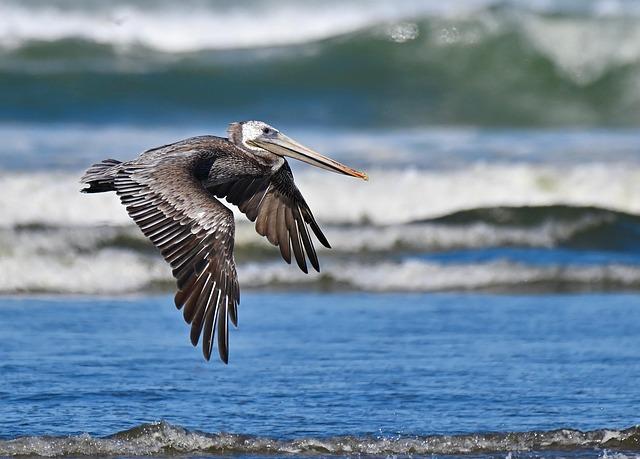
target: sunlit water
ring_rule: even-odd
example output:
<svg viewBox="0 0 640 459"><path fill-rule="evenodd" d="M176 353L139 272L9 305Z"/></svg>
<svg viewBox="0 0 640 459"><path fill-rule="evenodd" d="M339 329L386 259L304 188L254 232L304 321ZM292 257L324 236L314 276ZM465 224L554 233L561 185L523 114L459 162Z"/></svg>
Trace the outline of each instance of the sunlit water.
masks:
<svg viewBox="0 0 640 459"><path fill-rule="evenodd" d="M584 430L628 428L638 423L640 364L640 307L638 296L619 294L517 296L474 294L377 294L246 293L240 308L240 328L232 331L230 365L204 361L199 350L189 346L187 327L168 296L119 299L73 298L4 298L0 304L0 431L3 439L37 435L67 436L85 432L95 436L108 435L146 423L164 420L172 425L211 433L226 432L284 441L304 438L325 439L339 436L399 438L440 434L469 434L489 432L521 432L570 428ZM7 443L0 443L0 453L9 454ZM603 448L590 447L591 454L601 454ZM582 450L578 444L566 449Z"/></svg>

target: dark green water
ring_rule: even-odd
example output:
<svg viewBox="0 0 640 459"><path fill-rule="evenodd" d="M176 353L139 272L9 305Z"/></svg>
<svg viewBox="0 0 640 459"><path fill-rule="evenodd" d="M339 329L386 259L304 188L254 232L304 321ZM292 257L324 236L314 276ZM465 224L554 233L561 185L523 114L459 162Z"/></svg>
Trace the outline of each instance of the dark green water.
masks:
<svg viewBox="0 0 640 459"><path fill-rule="evenodd" d="M3 2L4 13L4 43L0 42L0 121L162 123L225 122L231 119L267 119L276 124L382 128L423 126L427 124L498 126L637 126L640 121L638 11L635 2L520 2L460 1L441 6L427 2L396 2L393 7L383 2L279 2L257 1L243 3L192 1L180 9L168 3L115 2L108 7L96 2Z"/></svg>

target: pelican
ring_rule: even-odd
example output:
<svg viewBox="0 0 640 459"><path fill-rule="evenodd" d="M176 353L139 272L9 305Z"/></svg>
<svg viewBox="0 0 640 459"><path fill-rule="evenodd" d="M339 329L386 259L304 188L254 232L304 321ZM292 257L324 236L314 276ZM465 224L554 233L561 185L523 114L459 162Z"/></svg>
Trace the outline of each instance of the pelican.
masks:
<svg viewBox="0 0 640 459"><path fill-rule="evenodd" d="M176 307L182 309L184 320L191 325L190 337L192 345L197 346L202 334L202 349L206 361L210 359L216 330L218 351L221 361L228 364L229 344L229 319L237 328L240 295L233 253L235 225L232 211L219 200L224 198L239 209L255 226L256 231L279 249L284 260L290 264L293 256L302 272L308 273L306 258L317 272L320 268L310 231L323 246L331 248L294 181L286 156L330 171L367 180L367 175L320 154L300 144L264 122L252 120L229 124L226 138L209 135L194 137L145 151L132 161L105 160L90 167L81 178L84 193L115 191L131 218L172 267L172 273L177 282Z"/></svg>

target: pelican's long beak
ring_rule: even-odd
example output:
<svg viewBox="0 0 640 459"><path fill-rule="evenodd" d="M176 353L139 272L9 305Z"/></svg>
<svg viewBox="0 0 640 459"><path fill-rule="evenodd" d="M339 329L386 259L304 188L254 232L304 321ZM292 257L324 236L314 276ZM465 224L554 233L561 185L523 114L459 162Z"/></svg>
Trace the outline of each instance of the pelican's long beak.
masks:
<svg viewBox="0 0 640 459"><path fill-rule="evenodd" d="M327 170L367 180L369 179L366 173L358 171L327 157L304 146L283 134L278 133L273 137L264 137L253 140L256 145L280 156L287 156L307 163Z"/></svg>

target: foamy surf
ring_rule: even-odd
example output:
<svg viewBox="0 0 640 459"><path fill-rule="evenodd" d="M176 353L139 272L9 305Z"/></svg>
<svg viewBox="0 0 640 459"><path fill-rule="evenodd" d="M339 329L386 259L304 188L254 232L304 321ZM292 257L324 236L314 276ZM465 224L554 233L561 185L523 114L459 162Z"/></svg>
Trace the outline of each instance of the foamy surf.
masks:
<svg viewBox="0 0 640 459"><path fill-rule="evenodd" d="M169 6L155 8L141 7L133 3L116 2L110 7L103 6L92 9L84 7L68 8L64 4L40 8L17 2L6 2L0 22L0 36L5 45L16 46L29 41L51 41L79 38L123 48L139 45L165 52L188 52L203 49L227 49L298 44L327 38L355 31L372 25L438 9L422 6L417 2L407 2L400 8L391 8L383 2L372 2L366 9L356 2L334 2L321 8L288 1L279 5L254 1L247 7L200 2L183 9Z"/></svg>
<svg viewBox="0 0 640 459"><path fill-rule="evenodd" d="M281 2L255 1L245 3L194 1L180 8L165 2L143 3L122 0L111 2L25 2L5 0L0 5L0 76L11 83L0 108L0 117L5 120L95 122L127 120L168 124L217 120L229 113L272 113L267 108L278 104L285 109L278 116L291 122L402 127L432 124L527 126L638 126L640 54L640 9L634 1L593 0L580 2L468 0L454 2L384 1ZM336 80L322 76L317 69L342 68L346 54L353 65ZM38 91L45 79L49 90L45 95ZM403 71L387 71L385 61ZM23 99L30 100L31 110L24 110ZM468 56L493 56L478 61ZM311 84L317 91L307 92Z"/></svg>
<svg viewBox="0 0 640 459"><path fill-rule="evenodd" d="M640 451L640 431L637 426L622 430L602 429L583 432L575 429L504 433L484 433L452 435L376 437L372 436L348 436L292 439L286 440L238 434L222 433L212 434L189 430L163 422L139 426L107 437L96 437L86 434L64 437L30 436L0 441L0 455L9 457L22 456L52 457L85 456L217 455L221 454L312 455L338 456L349 455L383 456L388 455L430 455L434 454L459 455L490 453L527 452L531 451L596 452L595 457L606 450L621 451Z"/></svg>
<svg viewBox="0 0 640 459"><path fill-rule="evenodd" d="M0 35L5 43L15 44L25 40L57 40L80 37L97 41L122 45L131 44L143 44L166 51L191 51L203 48L230 48L246 46L258 46L296 43L319 39L357 30L365 26L419 14L440 14L448 12L475 10L473 2L466 2L466 8L438 8L413 2L402 2L399 8L388 8L381 2L372 2L368 8L362 10L357 2L343 2L342 8L334 1L329 8L315 9L315 14L309 14L309 6L288 2L277 7L261 2L253 2L250 8L226 8L219 3L215 9L213 4L200 3L192 8L138 8L135 3L114 2L111 8L65 7L64 3L58 3L57 8L29 6L16 2L3 2L3 19L0 23ZM290 23L301 24L301 27L281 27ZM239 34L237 30L248 30L249 34Z"/></svg>
<svg viewBox="0 0 640 459"><path fill-rule="evenodd" d="M640 216L600 208L557 205L553 206L498 207L480 208L454 212L444 216L405 223L377 225L369 222L329 224L321 223L332 246L331 250L319 248L322 273L305 275L282 261L278 249L256 234L254 226L241 215L236 224L235 253L242 288L302 288L331 290L342 289L384 292L389 291L415 291L420 292L464 290L535 291L640 289L640 242ZM104 201L122 220L122 224L103 224L90 219L100 217L95 207L66 208L86 220L83 225L55 225L43 219L0 228L0 293L60 293L115 294L174 289L170 271L153 246L130 221L115 197L107 195ZM43 194L43 208L53 212L52 196Z"/></svg>
<svg viewBox="0 0 640 459"><path fill-rule="evenodd" d="M485 261L462 260L451 262L431 259L370 259L366 255L344 260L330 257L323 253L321 258L322 272L307 275L279 260L267 261L239 262L238 269L239 280L243 288L272 289L291 289L354 290L376 292L409 291L418 292L453 291L549 292L571 291L640 290L640 264L619 262L595 263L565 263L529 264L525 261L498 258ZM15 252L0 258L0 293L34 293L119 294L173 289L174 283L168 268L158 255L144 255L121 250L103 249L92 253L52 254Z"/></svg>
<svg viewBox="0 0 640 459"><path fill-rule="evenodd" d="M558 204L574 206L593 206L631 213L640 213L640 166L632 163L594 163L567 165L509 164L480 164L452 170L424 170L419 169L389 170L369 169L370 182L364 183L333 174L302 169L296 172L296 181L319 222L335 224L369 222L377 224L396 224L445 215L457 211L482 207L511 206L541 206ZM33 224L65 226L80 226L106 224L119 225L130 223L126 213L114 195L110 193L87 196L79 193L78 172L0 173L0 206L3 210L2 226ZM335 196L349 197L349 199L326 199L327 189Z"/></svg>
<svg viewBox="0 0 640 459"><path fill-rule="evenodd" d="M318 8L318 2L284 2L272 3L264 1L251 2L244 5L225 2L191 2L186 8L178 8L168 3L147 4L143 6L131 1L119 1L101 4L88 2L75 5L65 2L56 1L43 4L3 0L3 16L0 20L0 37L5 47L32 41L52 41L78 38L125 48L140 45L166 52L188 52L204 49L230 49L246 47L280 46L311 42L354 32L377 25L428 18L465 18L487 14L497 7L509 6L514 9L551 15L560 13L597 18L626 16L640 13L634 1L592 0L564 5L560 2L532 1L524 3L519 1L471 0L458 1L454 4L408 0L397 2L392 8L384 1L367 1L365 9L360 1L322 2L322 8ZM401 43L406 36L390 30L389 37Z"/></svg>

